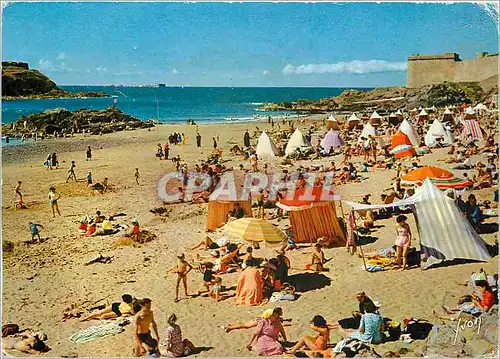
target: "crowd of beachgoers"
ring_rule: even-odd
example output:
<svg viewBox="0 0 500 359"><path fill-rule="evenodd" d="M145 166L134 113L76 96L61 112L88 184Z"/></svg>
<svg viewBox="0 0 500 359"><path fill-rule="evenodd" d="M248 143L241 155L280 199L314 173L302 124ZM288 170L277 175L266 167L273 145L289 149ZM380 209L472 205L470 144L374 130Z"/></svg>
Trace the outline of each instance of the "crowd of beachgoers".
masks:
<svg viewBox="0 0 500 359"><path fill-rule="evenodd" d="M176 206L207 206L226 173L278 175L283 183L294 181L293 189L281 189L272 194L268 187L251 193L248 200L234 201L215 228L203 229L203 236L175 248L176 262L172 268L159 269L175 290L168 307L155 306L156 298L125 293L104 305L67 310L64 322L99 322L97 326L83 328L69 339L73 343L81 343L120 333L127 324L133 324L133 348L121 348L122 355L182 357L201 353L198 336L185 339L178 323L183 317L175 307L197 298L223 305L261 307L261 316L224 324L224 332L249 329L247 348L253 356L280 356L336 357L360 353L374 355L378 345L388 341L411 342L422 337L422 323L413 317L405 321L388 317L372 288L344 294L352 313L337 313L347 319L327 317L319 304L306 307L311 329L293 338L288 332L296 321L283 315L305 294L300 288L306 281L327 280L334 266L331 255L341 247L363 263L366 271L375 268L413 272L424 261L418 243L418 232L410 204L398 206L389 204L413 198L425 178L411 182L405 179L416 171L430 168L421 162L436 151L445 155L435 161L433 171L443 164L454 169L454 177L443 188L473 230L483 236L485 219L496 216L498 200L498 154L497 129L498 113L495 109L461 106L401 111L384 118L375 113L342 119L327 115L296 119L267 119L243 129L236 138L225 133L223 127L209 134L195 124L169 133L162 143L153 142L147 150L156 161L165 162L168 169L180 175L170 190L178 194L176 201L165 203L155 212L158 216ZM43 244L43 236L51 236L48 221L61 221L68 215L60 200L72 196L69 186L78 194L100 198L119 190L118 179L105 174L101 168L92 169L96 152L104 158L108 149L93 148L90 143L81 157L73 158L53 152L41 160L36 176L52 175L44 196L49 202L39 208L41 215L29 221L30 245ZM341 204L336 209L343 236L325 235L305 242L297 237L290 216L295 209L283 205L287 200L298 201L296 194L315 189L342 194L344 198L366 205L385 204L390 206L354 211ZM125 212L98 209L94 212L72 208L71 224L79 240L111 238L147 247L157 236L154 229L141 222L141 212L131 218ZM462 317L479 318L497 305L497 273L475 267L471 276L457 279L467 286L455 307L444 306L433 311L433 320L455 321ZM22 330L18 324L2 323L3 351L38 355L49 351L46 323L42 323L37 330ZM33 201L23 188L31 180L20 175L11 194L4 186L4 197L11 198L8 205L13 211L8 220L13 221L17 212L30 211ZM363 253L362 236L376 236L380 223L393 225L393 246ZM374 185L385 192L379 198L369 191L354 199L341 191L346 185L371 183L373 173L388 173L383 182ZM122 161L120 175L130 179L127 186L134 192L143 190L146 180L139 162ZM209 178L209 185L197 192L190 191L191 179L199 175ZM168 311L164 332L159 332L156 317ZM308 253L307 262L297 264L298 253ZM111 257L99 255L92 263L113 261ZM229 226L239 224L245 228L229 233ZM495 245L490 243L492 260L496 260ZM187 146L198 158L183 154ZM394 143L394 137L401 135L404 143ZM193 288L193 273L201 285ZM326 291L326 285L318 285L315 291ZM410 301L402 295L393 301ZM204 337L203 344L210 344L210 337ZM163 226L175 226L167 219ZM331 341L331 333L336 333L337 340ZM314 207L316 196L307 205ZM236 355L229 346L226 353ZM400 356L391 351L385 356Z"/></svg>

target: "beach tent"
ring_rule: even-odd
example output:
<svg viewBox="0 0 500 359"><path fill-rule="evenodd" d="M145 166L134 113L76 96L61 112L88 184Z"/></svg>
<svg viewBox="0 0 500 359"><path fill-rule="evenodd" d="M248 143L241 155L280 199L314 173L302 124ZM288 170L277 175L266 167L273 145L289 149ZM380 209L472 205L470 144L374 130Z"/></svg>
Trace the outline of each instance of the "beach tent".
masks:
<svg viewBox="0 0 500 359"><path fill-rule="evenodd" d="M285 150L285 154L288 155L292 154L296 149L303 147L308 147L308 146L305 139L303 135L299 129L296 129L291 136L288 142Z"/></svg>
<svg viewBox="0 0 500 359"><path fill-rule="evenodd" d="M409 113L413 115L416 115L418 113L418 109L416 108L412 108L414 109L409 110Z"/></svg>
<svg viewBox="0 0 500 359"><path fill-rule="evenodd" d="M329 151L332 146L335 150L336 149L343 146L345 144L344 143L340 137L338 132L331 129L325 136L321 141L320 145L324 150Z"/></svg>
<svg viewBox="0 0 500 359"><path fill-rule="evenodd" d="M475 106L474 107L473 109L477 111L484 111L488 109L489 108L485 105L481 103L480 103Z"/></svg>
<svg viewBox="0 0 500 359"><path fill-rule="evenodd" d="M420 121L421 120L427 120L428 118L428 113L424 110L426 109L422 109L418 115Z"/></svg>
<svg viewBox="0 0 500 359"><path fill-rule="evenodd" d="M372 125L370 122L366 122L364 126L362 131L358 139L358 144L363 144L363 142L362 137L368 140L369 136L373 137L377 137L378 135L377 131ZM378 142L378 147L383 147L383 143L382 139L378 138L376 138L377 144Z"/></svg>
<svg viewBox="0 0 500 359"><path fill-rule="evenodd" d="M475 140L481 140L483 139L483 135L482 130L477 120L471 119L461 120L463 127L461 134L462 141L463 140L465 140L470 137Z"/></svg>
<svg viewBox="0 0 500 359"><path fill-rule="evenodd" d="M323 188L316 187L311 190L310 196L306 196L306 189L299 189L294 192L292 198L285 198L280 200L276 205L288 212L290 222L294 236L295 243L315 243L319 238L324 237L334 238L337 246L345 246L345 235L340 225L336 212L334 201L326 201L322 200L322 194Z"/></svg>
<svg viewBox="0 0 500 359"><path fill-rule="evenodd" d="M442 122L454 122L453 114L448 107L444 109L443 115Z"/></svg>
<svg viewBox="0 0 500 359"><path fill-rule="evenodd" d="M396 134L392 136L391 141L391 149L390 153L394 155L397 159L408 157L412 157L416 155L415 149L413 147L410 140L407 135L398 130Z"/></svg>
<svg viewBox="0 0 500 359"><path fill-rule="evenodd" d="M491 259L484 241L472 227L456 205L454 200L448 197L433 184L428 178L412 197L386 205L364 205L358 203L343 201L356 210L361 210L407 206L413 204L420 241L422 256L421 268L426 269L435 264L456 259L461 259L481 261L487 261Z"/></svg>
<svg viewBox="0 0 500 359"><path fill-rule="evenodd" d="M415 148L419 146L420 144L417 133L416 132L410 123L407 119L404 119L401 124L399 128L399 132L400 131L406 135L409 139L411 143Z"/></svg>
<svg viewBox="0 0 500 359"><path fill-rule="evenodd" d="M395 114L395 115L399 117L403 117L403 114L401 110L402 109L398 109Z"/></svg>
<svg viewBox="0 0 500 359"><path fill-rule="evenodd" d="M330 129L336 130L340 130L340 126L338 122L333 116L334 115L330 115L330 116L327 121L327 129L332 130Z"/></svg>
<svg viewBox="0 0 500 359"><path fill-rule="evenodd" d="M381 121L383 118L375 111L371 114L370 119L370 121L372 125L379 125Z"/></svg>
<svg viewBox="0 0 500 359"><path fill-rule="evenodd" d="M259 159L261 158L265 159L266 158L274 158L278 156L279 156L279 152L276 147L274 143L267 133L265 131L260 135L256 149L256 153Z"/></svg>
<svg viewBox="0 0 500 359"><path fill-rule="evenodd" d="M347 126L350 130L351 129L355 127L359 124L360 120L356 115L355 113L352 113L350 117L348 118L347 122Z"/></svg>
<svg viewBox="0 0 500 359"><path fill-rule="evenodd" d="M445 128L441 122L437 119L435 119L429 128L427 133L424 138L424 141L427 147L433 147L438 143L437 139L442 138L441 144L453 145L453 136L452 132Z"/></svg>
<svg viewBox="0 0 500 359"><path fill-rule="evenodd" d="M464 119L476 119L476 112L472 107L468 106L464 111Z"/></svg>

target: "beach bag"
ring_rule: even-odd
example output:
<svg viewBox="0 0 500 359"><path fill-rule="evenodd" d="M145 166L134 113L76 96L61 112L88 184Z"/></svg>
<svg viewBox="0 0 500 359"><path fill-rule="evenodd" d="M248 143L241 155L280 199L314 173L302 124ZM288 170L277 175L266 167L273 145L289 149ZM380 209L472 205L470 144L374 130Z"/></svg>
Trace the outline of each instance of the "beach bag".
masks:
<svg viewBox="0 0 500 359"><path fill-rule="evenodd" d="M411 318L405 326L402 333L410 335L412 339L417 340L421 340L426 339L432 329L433 325L428 322L424 319L420 319L416 320Z"/></svg>
<svg viewBox="0 0 500 359"><path fill-rule="evenodd" d="M15 334L19 332L19 326L16 324L7 324L2 326L2 337L4 337Z"/></svg>

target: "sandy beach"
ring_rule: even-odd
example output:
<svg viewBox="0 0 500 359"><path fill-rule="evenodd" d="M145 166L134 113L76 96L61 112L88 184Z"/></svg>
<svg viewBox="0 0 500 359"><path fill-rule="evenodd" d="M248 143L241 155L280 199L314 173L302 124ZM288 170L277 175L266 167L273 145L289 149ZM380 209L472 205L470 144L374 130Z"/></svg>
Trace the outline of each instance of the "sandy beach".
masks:
<svg viewBox="0 0 500 359"><path fill-rule="evenodd" d="M166 142L171 132L184 132L188 138L184 146L171 146L170 157L180 155L183 162L191 166L205 159L212 149L212 137L218 136L226 167L249 166L248 160L228 155L234 143L242 145L244 130L271 130L267 122L220 125L199 125L199 131L202 137L202 150L195 148L195 126L181 125L160 125L151 130L138 130L84 138L80 135L67 139L42 141L28 146L3 148L3 240L14 242L13 252L3 252L3 324L16 322L20 327L44 331L49 338L47 343L52 349L46 356L113 357L132 356L134 324L127 325L123 333L82 344L73 344L67 339L73 334L98 322L61 321L66 307L89 301L88 307L115 302L126 292L140 298L151 298L161 338L168 313L175 312L184 335L200 347L212 348L197 356L255 356L245 349L253 330L234 331L228 334L221 327L231 322L247 321L260 315L264 309L277 306L271 303L260 307L235 306L233 297L219 303L204 297L186 299L174 304L175 275L166 275L167 270L175 266L176 254L184 251L189 262L198 252L185 250L205 239L207 204L180 204L168 206L173 209L167 219L163 220L149 211L162 205L156 194L156 184L162 175L175 169L172 161L158 160L155 156L157 144ZM331 323L350 316L357 307L355 291L363 290L373 299L382 303L382 314L399 322L403 318L425 318L434 323L431 311L444 305L453 306L465 290L457 283L467 281L471 273L482 268L493 274L499 266L496 257L485 263L469 263L422 270L418 268L405 271L394 270L370 274L362 269L362 260L356 255L352 256L343 248L325 249L329 271L325 275L331 279L331 284L321 289L302 293L296 301L278 303L284 309L284 318L293 318L291 326L286 328L289 341L297 340L301 334L310 330L310 319L320 313ZM115 218L117 222L129 225L134 217L138 218L142 228L156 234L157 239L138 247L114 246L115 236L79 237L76 221L87 215L94 215L98 209L106 216L123 211L127 216ZM397 171L370 169L364 181L343 185L337 190L344 200L359 201L365 193L372 193L372 202L377 203L384 189L390 187ZM392 246L395 237L394 218L376 221L377 227L372 234L377 240L362 247L365 252ZM86 187L85 177L90 170L96 182L108 177L111 190L98 195ZM310 259L311 247L287 253L293 268L303 267ZM52 219L47 194L50 186L55 186L60 194L59 205L62 216ZM19 180L23 181L22 190L28 210L13 209L14 188ZM436 165L449 149L445 148L420 157L420 165ZM29 221L42 224L41 236L44 243L25 244L30 238ZM333 160L340 164L341 155L312 161L295 161L294 166L327 165ZM57 152L61 169L47 170L43 165L47 153ZM189 275L189 291L193 293L202 287L202 274L193 271ZM79 182L66 183L67 170L72 160L76 161L76 172ZM402 347L400 341L376 345L379 354ZM111 263L84 264L100 254L113 257ZM239 273L223 275L223 284L228 287L236 285ZM492 199L492 189L474 191L479 200ZM419 353L424 341L416 341L406 346L415 354ZM256 254L263 257L273 255L274 249L263 246ZM295 126L305 131L319 116ZM85 149L89 145L93 150L92 161L86 161ZM496 233L481 235L490 244L494 244ZM414 217L409 215L409 224L418 239ZM460 175L464 172L451 170L452 166L440 162L439 166ZM135 184L134 169L139 167L140 185ZM335 330L331 332L331 341L336 342L341 338ZM476 155L471 160L485 162L485 155ZM355 157L353 162L359 166L363 158ZM496 222L497 216L485 221ZM292 269L291 274L300 272Z"/></svg>

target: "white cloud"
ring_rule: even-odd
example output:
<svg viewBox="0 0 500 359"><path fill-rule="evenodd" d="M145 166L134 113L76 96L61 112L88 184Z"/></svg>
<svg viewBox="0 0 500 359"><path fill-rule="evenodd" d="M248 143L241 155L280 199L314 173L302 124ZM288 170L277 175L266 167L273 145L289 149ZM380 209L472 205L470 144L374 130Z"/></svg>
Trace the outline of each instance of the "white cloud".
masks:
<svg viewBox="0 0 500 359"><path fill-rule="evenodd" d="M107 72L107 68L101 66L97 66L99 67L96 67L96 71L101 72Z"/></svg>
<svg viewBox="0 0 500 359"><path fill-rule="evenodd" d="M175 68L174 67L171 71L172 74L178 74L178 70Z"/></svg>
<svg viewBox="0 0 500 359"><path fill-rule="evenodd" d="M317 74L334 73L338 74L342 73L357 74L363 74L387 72L401 72L406 70L407 66L406 62L391 62L383 60L369 60L365 61L359 60L355 60L348 62L342 62L327 64L310 64L295 66L288 64L283 70L283 74L287 75L306 74Z"/></svg>
<svg viewBox="0 0 500 359"><path fill-rule="evenodd" d="M266 76L270 74L270 71L268 70L264 70L263 73L264 76Z"/></svg>
<svg viewBox="0 0 500 359"><path fill-rule="evenodd" d="M61 73L66 72L76 72L76 70L68 66L66 63L62 62L54 64L51 60L45 59L40 59L39 62L39 66L40 70L48 72L57 72Z"/></svg>
<svg viewBox="0 0 500 359"><path fill-rule="evenodd" d="M39 62L39 66L41 70L53 71L54 67L52 62L50 60L44 59L40 59Z"/></svg>
<svg viewBox="0 0 500 359"><path fill-rule="evenodd" d="M60 52L56 58L56 60L61 61L59 60L64 60L68 58L67 54L65 52L61 52L61 54Z"/></svg>

